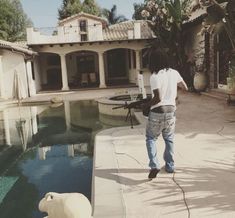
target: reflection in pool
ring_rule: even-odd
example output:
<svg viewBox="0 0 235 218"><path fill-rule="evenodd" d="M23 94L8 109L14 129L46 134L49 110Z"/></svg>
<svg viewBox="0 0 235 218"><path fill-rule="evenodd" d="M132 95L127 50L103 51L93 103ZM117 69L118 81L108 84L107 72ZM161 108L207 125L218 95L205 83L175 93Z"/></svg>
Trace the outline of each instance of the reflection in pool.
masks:
<svg viewBox="0 0 235 218"><path fill-rule="evenodd" d="M94 137L98 131L117 125L129 125L121 118L117 124L110 116L104 124L100 118L96 101L81 101L79 102L64 102L64 104L57 107L53 107L45 105L30 107L10 108L0 111L0 215L1 218L42 218L45 214L38 212L38 203L45 194L50 191L62 193L63 192L78 192L82 193L91 199L91 188L93 157L93 149Z"/></svg>

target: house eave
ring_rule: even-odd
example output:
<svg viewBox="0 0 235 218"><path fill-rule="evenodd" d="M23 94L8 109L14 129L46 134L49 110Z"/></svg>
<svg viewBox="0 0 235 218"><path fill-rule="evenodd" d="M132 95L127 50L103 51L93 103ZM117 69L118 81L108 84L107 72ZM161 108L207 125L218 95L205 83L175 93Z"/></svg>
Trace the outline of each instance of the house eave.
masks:
<svg viewBox="0 0 235 218"><path fill-rule="evenodd" d="M60 46L62 47L66 45L71 45L69 46L78 45L82 46L84 45L101 44L99 45L106 44L117 43L122 44L120 43L126 42L130 43L132 42L149 41L155 39L153 38L142 38L140 39L127 39L109 40L90 41L78 42L71 42L57 43L59 42L53 43L44 43L32 44L28 44L29 47L40 46L52 46L50 47L56 46Z"/></svg>
<svg viewBox="0 0 235 218"><path fill-rule="evenodd" d="M16 52L29 56L34 56L38 55L38 53L33 51L28 50L23 48L20 48L5 44L0 43L0 49L8 50L11 51Z"/></svg>

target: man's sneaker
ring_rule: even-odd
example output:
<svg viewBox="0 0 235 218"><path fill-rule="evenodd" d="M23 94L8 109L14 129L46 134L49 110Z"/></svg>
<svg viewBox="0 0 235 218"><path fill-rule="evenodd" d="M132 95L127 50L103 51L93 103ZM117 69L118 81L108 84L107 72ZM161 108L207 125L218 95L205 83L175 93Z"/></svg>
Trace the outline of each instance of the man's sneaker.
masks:
<svg viewBox="0 0 235 218"><path fill-rule="evenodd" d="M165 167L165 171L168 173L174 173L175 172L174 169L170 169Z"/></svg>
<svg viewBox="0 0 235 218"><path fill-rule="evenodd" d="M154 168L152 169L151 169L149 174L148 177L149 179L153 179L156 178L157 175L160 171L160 169Z"/></svg>
<svg viewBox="0 0 235 218"><path fill-rule="evenodd" d="M171 163L165 163L165 171L168 173L174 173L174 167L175 169L174 164L174 162L169 162Z"/></svg>

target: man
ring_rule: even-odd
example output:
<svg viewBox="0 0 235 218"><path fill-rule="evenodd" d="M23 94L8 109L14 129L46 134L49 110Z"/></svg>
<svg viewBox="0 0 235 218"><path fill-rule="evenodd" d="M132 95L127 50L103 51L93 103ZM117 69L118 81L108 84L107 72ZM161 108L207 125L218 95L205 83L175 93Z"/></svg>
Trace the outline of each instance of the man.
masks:
<svg viewBox="0 0 235 218"><path fill-rule="evenodd" d="M146 143L149 160L150 173L147 178L152 179L156 177L160 170L160 165L157 158L157 154L156 141L161 133L165 142L165 149L164 154L165 168L166 172L173 173L175 169L173 156L174 148L175 115L176 105L175 101L177 96L177 86L181 87L184 90L189 90L186 84L178 72L170 67L168 57L166 53L162 50L156 49L150 53L149 58L149 68L152 74L150 78L150 83L152 94L152 99L144 107L150 106L151 108L148 119L146 130Z"/></svg>

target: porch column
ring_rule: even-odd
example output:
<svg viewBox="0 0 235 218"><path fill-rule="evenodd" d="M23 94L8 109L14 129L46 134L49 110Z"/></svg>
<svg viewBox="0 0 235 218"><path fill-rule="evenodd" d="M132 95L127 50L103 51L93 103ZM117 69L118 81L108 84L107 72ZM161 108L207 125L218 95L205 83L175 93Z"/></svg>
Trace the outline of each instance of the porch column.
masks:
<svg viewBox="0 0 235 218"><path fill-rule="evenodd" d="M107 87L106 86L105 79L104 62L104 58L103 56L104 52L98 52L99 60L99 70L100 86L98 87L103 88Z"/></svg>
<svg viewBox="0 0 235 218"><path fill-rule="evenodd" d="M0 98L4 98L4 89L3 74L2 59L3 56L0 55Z"/></svg>
<svg viewBox="0 0 235 218"><path fill-rule="evenodd" d="M68 82L67 69L66 62L66 58L65 54L60 54L61 63L62 79L62 90L69 90Z"/></svg>
<svg viewBox="0 0 235 218"><path fill-rule="evenodd" d="M28 80L29 92L29 96L33 96L37 94L36 93L35 83L32 76L32 62L30 61L26 61L26 69Z"/></svg>
<svg viewBox="0 0 235 218"><path fill-rule="evenodd" d="M5 136L6 144L10 146L12 145L11 142L10 131L9 120L8 111L4 110L3 113L4 130Z"/></svg>
<svg viewBox="0 0 235 218"><path fill-rule="evenodd" d="M135 50L136 58L136 83L138 86L138 79L140 72L141 67L140 58L140 50Z"/></svg>
<svg viewBox="0 0 235 218"><path fill-rule="evenodd" d="M31 111L32 121L32 132L34 136L38 131L37 116L37 107L33 106L35 107L31 107Z"/></svg>
<svg viewBox="0 0 235 218"><path fill-rule="evenodd" d="M70 130L71 128L71 122L70 107L70 102L68 101L64 101L64 105L65 117L67 130Z"/></svg>

